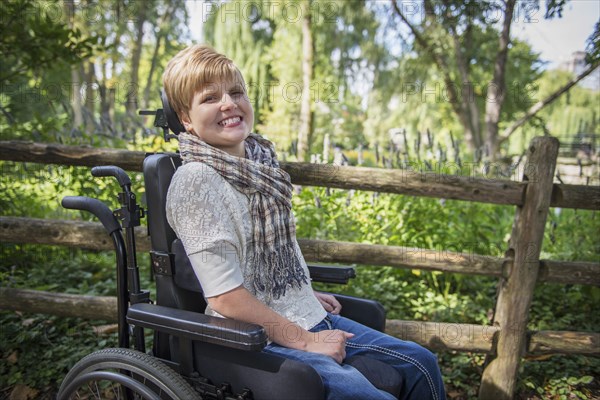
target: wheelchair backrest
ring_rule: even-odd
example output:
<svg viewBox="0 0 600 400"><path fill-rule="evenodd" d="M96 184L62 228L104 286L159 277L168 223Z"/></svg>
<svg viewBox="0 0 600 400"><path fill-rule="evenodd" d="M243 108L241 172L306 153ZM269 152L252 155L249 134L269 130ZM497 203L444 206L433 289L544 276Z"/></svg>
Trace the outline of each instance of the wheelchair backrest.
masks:
<svg viewBox="0 0 600 400"><path fill-rule="evenodd" d="M176 239L176 235L167 222L165 205L166 203L166 197L171 180L176 170L181 164L181 158L177 155L162 154L151 154L144 159L143 169L146 192L146 200L148 211L147 219L152 248L153 251L171 252L171 243Z"/></svg>
<svg viewBox="0 0 600 400"><path fill-rule="evenodd" d="M151 241L151 261L156 283L156 300L158 305L198 312L204 312L206 305L199 282L196 277L181 242L169 225L166 216L166 199L171 180L176 170L181 164L181 160L178 154L151 154L144 161L143 170L146 192L147 213L148 229Z"/></svg>

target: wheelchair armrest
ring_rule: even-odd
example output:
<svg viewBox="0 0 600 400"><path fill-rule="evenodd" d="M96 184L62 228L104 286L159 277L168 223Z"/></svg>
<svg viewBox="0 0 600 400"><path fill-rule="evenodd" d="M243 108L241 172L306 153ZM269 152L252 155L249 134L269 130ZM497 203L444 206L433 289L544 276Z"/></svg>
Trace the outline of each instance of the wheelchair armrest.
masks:
<svg viewBox="0 0 600 400"><path fill-rule="evenodd" d="M386 316L386 311L382 304L376 301L372 300L345 295L332 293L342 306L341 315L381 332L385 332Z"/></svg>
<svg viewBox="0 0 600 400"><path fill-rule="evenodd" d="M143 303L130 305L127 315L127 320L130 324L163 332L179 337L210 343L232 348L251 351L260 351L266 346L267 340L266 332L262 326L229 319L210 316L204 314L167 307Z"/></svg>
<svg viewBox="0 0 600 400"><path fill-rule="evenodd" d="M355 271L353 267L342 267L326 265L320 265L310 264L308 267L311 280L315 282L330 283L343 284L347 284L350 279L356 277Z"/></svg>

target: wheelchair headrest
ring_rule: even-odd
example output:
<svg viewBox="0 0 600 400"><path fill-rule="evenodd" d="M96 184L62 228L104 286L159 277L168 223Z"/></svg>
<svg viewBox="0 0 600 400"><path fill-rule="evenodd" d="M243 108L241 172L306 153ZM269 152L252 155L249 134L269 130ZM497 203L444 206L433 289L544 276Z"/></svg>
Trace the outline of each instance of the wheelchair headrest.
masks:
<svg viewBox="0 0 600 400"><path fill-rule="evenodd" d="M175 135L177 135L182 132L185 132L186 130L176 113L173 110L168 100L166 93L163 88L161 91L161 98L163 109L164 114L169 128Z"/></svg>

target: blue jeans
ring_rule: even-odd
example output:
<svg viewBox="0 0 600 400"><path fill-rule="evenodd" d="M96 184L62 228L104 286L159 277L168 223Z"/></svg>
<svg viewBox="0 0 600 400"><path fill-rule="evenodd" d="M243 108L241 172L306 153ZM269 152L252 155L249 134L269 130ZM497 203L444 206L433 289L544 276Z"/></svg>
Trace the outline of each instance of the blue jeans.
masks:
<svg viewBox="0 0 600 400"><path fill-rule="evenodd" d="M356 335L346 342L346 357L360 355L374 358L393 366L403 378L403 384L400 399L427 400L445 400L445 391L436 356L424 348L412 342L404 341L364 326L346 318L336 315L329 314L324 320L311 329L312 332L335 329L353 333ZM395 399L392 395L376 388L359 372L350 365L339 364L330 357L325 355L286 348L271 342L264 351L308 364L314 368L323 380L328 400L347 400Z"/></svg>

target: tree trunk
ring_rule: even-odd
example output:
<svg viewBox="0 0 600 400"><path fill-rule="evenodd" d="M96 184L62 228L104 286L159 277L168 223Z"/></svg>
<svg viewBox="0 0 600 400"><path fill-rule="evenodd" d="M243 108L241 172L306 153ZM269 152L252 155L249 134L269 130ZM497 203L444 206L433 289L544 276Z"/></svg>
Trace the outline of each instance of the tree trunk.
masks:
<svg viewBox="0 0 600 400"><path fill-rule="evenodd" d="M144 91L143 102L143 108L146 109L149 107L150 95L150 91L154 77L154 74L158 60L158 55L160 51L160 48L162 44L163 34L159 31L156 38L156 41L152 56L151 65L146 84Z"/></svg>
<svg viewBox="0 0 600 400"><path fill-rule="evenodd" d="M459 92L450 74L451 69L447 61L435 47L436 45L428 41L427 36L415 28L401 10L395 0L392 0L392 5L396 13L410 30L415 38L416 43L424 49L433 59L439 71L443 76L445 88L448 94L448 99L453 111L458 117L461 124L464 130L464 136L471 151L473 152L480 146L481 140L480 131L473 129L473 120L469 114L473 107L465 102L465 96L459 96ZM439 20L435 16L434 7L430 1L424 1L425 14L430 25L439 25Z"/></svg>
<svg viewBox="0 0 600 400"><path fill-rule="evenodd" d="M470 112L470 106L464 107L464 105L461 105L460 109L455 111L463 128L463 134L468 148L471 153L474 153L477 149L481 147L481 132L474 127Z"/></svg>
<svg viewBox="0 0 600 400"><path fill-rule="evenodd" d="M312 18L310 9L312 0L302 2L302 35L303 39L302 46L302 65L303 83L302 98L300 120L300 129L298 135L298 143L297 156L299 161L306 161L309 155L310 143L310 139L312 135L312 118L313 116L311 108L311 85L313 78L313 69L314 47L311 26L311 20Z"/></svg>
<svg viewBox="0 0 600 400"><path fill-rule="evenodd" d="M458 34L454 27L450 27L456 60L456 64L462 80L462 88L460 100L460 107L461 113L465 115L460 119L464 121L463 124L467 130L466 138L472 151L477 151L481 146L481 127L479 121L479 112L475 98L472 81L469 75L469 64L464 55Z"/></svg>
<svg viewBox="0 0 600 400"><path fill-rule="evenodd" d="M494 66L494 73L492 81L489 84L487 89L485 118L486 128L486 151L489 158L494 159L499 151L498 130L498 126L503 103L506 96L505 78L506 64L510 41L510 31L516 0L506 0L505 13L502 30L499 42L499 47Z"/></svg>
<svg viewBox="0 0 600 400"><path fill-rule="evenodd" d="M80 92L81 86L81 79L79 71L79 65L71 65L71 85L70 90L71 104L73 111L73 127L78 128L82 127L84 123L82 108L82 101ZM63 6L67 20L68 25L70 29L73 29L75 8L74 0L64 0Z"/></svg>
<svg viewBox="0 0 600 400"><path fill-rule="evenodd" d="M170 25L173 13L178 5L177 2L167 2L164 14L157 23L159 29L156 35L156 41L152 56L150 69L144 90L143 105L144 108L149 108L150 92L154 78L154 75L158 61L161 47L166 34L165 30L171 29Z"/></svg>
<svg viewBox="0 0 600 400"><path fill-rule="evenodd" d="M94 117L95 107L96 100L93 86L96 81L94 63L91 61L89 61L84 64L85 82L85 91L86 95L85 100L85 106L87 110L92 121L93 121Z"/></svg>
<svg viewBox="0 0 600 400"><path fill-rule="evenodd" d="M82 100L80 92L81 86L81 81L79 73L79 68L75 65L71 67L71 103L73 111L73 126L78 129L84 125Z"/></svg>
<svg viewBox="0 0 600 400"><path fill-rule="evenodd" d="M126 108L128 112L133 115L135 114L138 108L139 76L139 69L141 58L144 31L143 29L146 18L146 5L142 3L138 3L139 10L138 8L136 15L136 20L135 24L136 30L136 34L134 44L132 51L132 56L130 76L130 81L127 88L127 101Z"/></svg>
<svg viewBox="0 0 600 400"><path fill-rule="evenodd" d="M104 59L100 60L103 79L99 84L98 88L100 97L100 113L102 124L108 126L110 130L112 122L110 115L110 110L109 95L107 85L108 77L108 71L107 64Z"/></svg>
<svg viewBox="0 0 600 400"><path fill-rule="evenodd" d="M455 55L458 68L462 81L462 89L460 99L460 119L465 129L465 137L469 146L471 151L476 151L482 146L481 130L479 118L480 113L476 103L473 85L469 76L469 66L463 52L459 37L455 29L451 27L451 32L455 49Z"/></svg>
<svg viewBox="0 0 600 400"><path fill-rule="evenodd" d="M116 125L116 118L115 120L117 101L122 101L124 94L125 86L119 82L115 82L115 85L107 85L107 99L109 115L109 119ZM117 74L118 54L116 50L113 50L113 54L111 54L111 78L115 78ZM120 37L118 34L114 41L115 48L118 48L120 41Z"/></svg>
<svg viewBox="0 0 600 400"><path fill-rule="evenodd" d="M116 125L116 107L122 105L126 100L126 94L127 86L125 80L117 80L118 74L117 68L121 55L119 52L120 47L122 46L121 39L129 24L117 24L113 26L114 32L114 38L109 47L110 51L107 55L106 62L110 61L110 69L106 67L105 79L106 91L106 108L107 118L112 125L113 133L117 136L122 136L122 131ZM113 4L117 18L124 18L124 0L113 0Z"/></svg>

